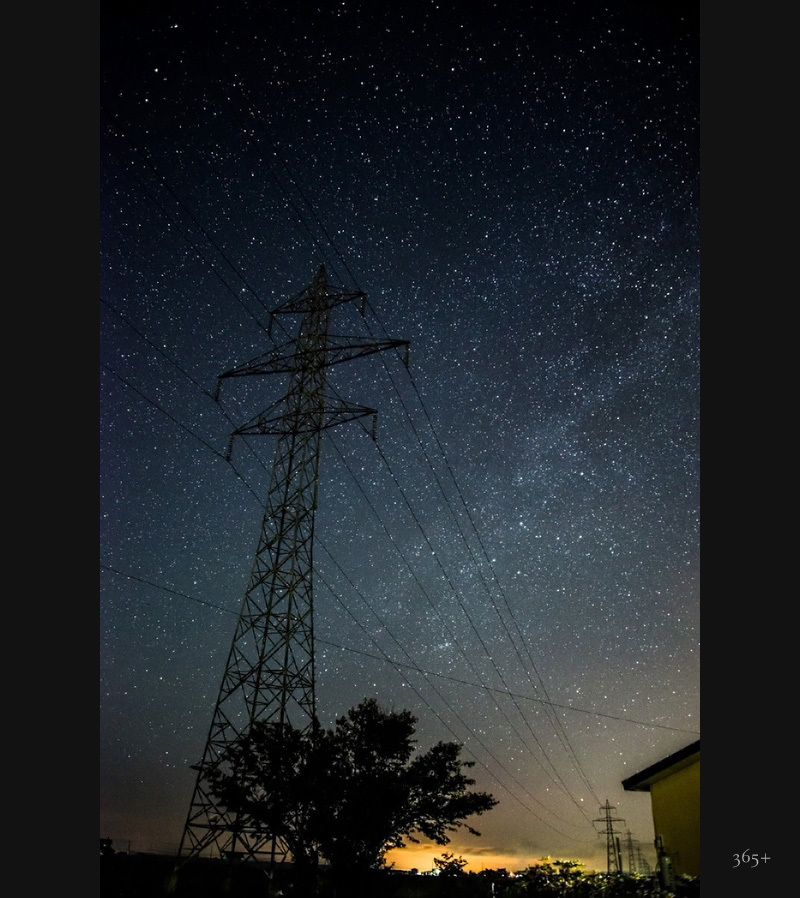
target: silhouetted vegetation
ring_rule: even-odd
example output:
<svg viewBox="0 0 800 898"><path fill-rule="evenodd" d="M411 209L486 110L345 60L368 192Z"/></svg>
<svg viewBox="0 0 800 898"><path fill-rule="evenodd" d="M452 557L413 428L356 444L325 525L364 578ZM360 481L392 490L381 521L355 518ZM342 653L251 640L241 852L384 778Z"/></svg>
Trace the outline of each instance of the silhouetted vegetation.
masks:
<svg viewBox="0 0 800 898"><path fill-rule="evenodd" d="M272 722L259 722L228 752L225 769L212 770L209 777L218 801L268 838L278 838L285 843L297 868L316 869L324 858L335 874L344 873L352 879L356 872L381 869L386 851L417 840L415 833L443 846L450 841L448 833L462 827L479 836L464 820L490 810L497 802L490 794L469 790L475 782L463 772L473 764L460 758L461 745L441 741L425 752L414 755L416 718L408 711L385 711L371 698L338 719L333 729L327 731L317 724L305 732Z"/></svg>
<svg viewBox="0 0 800 898"><path fill-rule="evenodd" d="M479 836L465 821L471 815L484 813L497 803L489 793L469 791L474 781L463 772L472 763L461 760L459 744L440 742L427 752L414 755L416 718L408 711L387 712L370 698L337 720L334 728L326 731L316 723L307 733L273 723L257 723L246 736L230 748L225 769L218 769L210 778L219 801L266 836L284 840L293 861L271 868L249 859L173 858L155 855L116 853L109 839L100 839L100 898L398 898L634 898L699 898L699 879L680 878L672 890L663 889L655 876L585 873L577 861L547 859L514 874L504 869L467 872L468 860L444 852L428 873L397 871L384 866L385 852L417 840L415 833L443 846L450 842L449 833L462 827Z"/></svg>
<svg viewBox="0 0 800 898"><path fill-rule="evenodd" d="M437 865L439 875L410 873L388 869L363 870L355 879L334 875L330 868L322 865L311 878L298 879L296 870L290 865L283 865L272 872L250 861L229 862L224 860L195 858L182 865L176 874L176 858L153 855L130 856L101 850L101 898L264 898L556 898L700 898L699 879L679 877L674 890L662 889L653 876L622 874L584 873L575 862L546 859L522 871L511 873L504 869L466 872L460 859L445 854Z"/></svg>
<svg viewBox="0 0 800 898"><path fill-rule="evenodd" d="M532 866L517 874L506 890L496 893L507 898L548 898L558 896L566 898L644 898L699 898L699 879L681 878L673 890L663 889L656 876L636 874L614 873L587 873L581 870L581 864L571 861L543 859L540 863Z"/></svg>

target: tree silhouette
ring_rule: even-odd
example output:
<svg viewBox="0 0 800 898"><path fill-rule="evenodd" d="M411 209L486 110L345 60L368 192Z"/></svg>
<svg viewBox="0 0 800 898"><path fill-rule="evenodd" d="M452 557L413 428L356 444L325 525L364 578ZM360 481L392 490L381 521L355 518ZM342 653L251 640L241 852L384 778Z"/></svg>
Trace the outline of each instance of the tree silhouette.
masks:
<svg viewBox="0 0 800 898"><path fill-rule="evenodd" d="M464 820L486 812L498 803L489 793L469 791L474 782L464 771L474 763L460 759L460 744L439 742L426 752L414 755L416 718L408 711L384 711L374 699L366 699L337 720L334 728L326 731L317 722L306 732L272 722L260 722L228 751L227 765L211 778L217 799L267 836L284 839L295 863L304 868L316 866L322 857L338 872L381 868L386 852L423 836L441 845L450 843L449 833L463 827L475 835L481 835Z"/></svg>
<svg viewBox="0 0 800 898"><path fill-rule="evenodd" d="M434 863L440 875L450 877L463 875L463 868L469 863L459 855L458 859L451 854L444 852L440 858L434 858Z"/></svg>

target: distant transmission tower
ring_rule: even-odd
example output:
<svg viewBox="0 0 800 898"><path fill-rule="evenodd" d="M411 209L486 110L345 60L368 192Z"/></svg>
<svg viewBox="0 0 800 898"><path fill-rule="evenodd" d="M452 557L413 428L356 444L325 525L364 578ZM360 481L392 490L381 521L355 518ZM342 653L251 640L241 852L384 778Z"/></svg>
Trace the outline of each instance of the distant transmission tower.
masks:
<svg viewBox="0 0 800 898"><path fill-rule="evenodd" d="M625 821L619 818L613 818L611 814L613 809L607 800L604 806L599 807L600 812L605 814L603 817L595 820L594 822L604 823L606 828L602 831L607 837L607 873L622 872L622 869L618 839L613 828L613 823L625 823Z"/></svg>
<svg viewBox="0 0 800 898"><path fill-rule="evenodd" d="M225 766L227 750L258 721L270 721L307 730L316 714L312 577L314 519L317 502L322 431L339 424L375 414L375 410L330 398L325 390L329 366L392 348L409 347L406 341L334 336L328 332L332 310L343 303L365 300L365 294L332 287L322 266L310 286L275 309L273 315L302 315L298 337L222 375L220 379L268 374L288 374L288 390L281 400L232 433L228 458L236 435L275 435L277 443L258 548L222 679L202 759L194 768L198 773L178 853L179 858L207 854L228 857L245 856L284 860L288 854L281 841L248 825L218 802L210 787L209 773Z"/></svg>
<svg viewBox="0 0 800 898"><path fill-rule="evenodd" d="M637 871L634 856L634 848L631 831L628 828L625 835L626 852L628 857L629 873L633 874Z"/></svg>

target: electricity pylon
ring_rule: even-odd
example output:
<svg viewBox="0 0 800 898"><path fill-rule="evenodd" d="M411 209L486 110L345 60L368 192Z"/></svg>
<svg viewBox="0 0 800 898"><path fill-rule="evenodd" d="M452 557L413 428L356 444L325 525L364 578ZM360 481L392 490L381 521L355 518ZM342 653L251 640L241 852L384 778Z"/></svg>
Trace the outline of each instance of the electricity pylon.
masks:
<svg viewBox="0 0 800 898"><path fill-rule="evenodd" d="M613 823L625 823L625 821L619 818L614 818L610 815L613 809L607 800L604 806L599 809L605 816L594 821L595 822L605 823L606 827L602 832L607 835L607 871L609 874L613 872L622 872L622 868L617 836L613 828Z"/></svg>
<svg viewBox="0 0 800 898"><path fill-rule="evenodd" d="M373 435L376 410L330 398L326 389L328 368L335 364L393 348L408 347L407 341L334 336L328 332L332 310L343 303L360 301L362 314L365 294L332 287L322 266L309 287L276 308L271 315L302 315L298 337L224 374L218 379L288 373L288 388L281 400L232 433L228 458L236 435L275 435L277 442L258 547L222 679L202 759L196 766L197 778L178 853L179 858L215 853L228 858L243 856L274 861L286 859L288 852L280 840L246 823L217 800L211 788L211 773L225 768L227 752L258 720L290 725L299 730L309 730L316 713L312 576L314 521L318 490L322 430L367 416L373 416Z"/></svg>
<svg viewBox="0 0 800 898"><path fill-rule="evenodd" d="M634 857L634 848L631 831L626 829L625 839L626 849L628 858L629 872L632 875L637 872Z"/></svg>

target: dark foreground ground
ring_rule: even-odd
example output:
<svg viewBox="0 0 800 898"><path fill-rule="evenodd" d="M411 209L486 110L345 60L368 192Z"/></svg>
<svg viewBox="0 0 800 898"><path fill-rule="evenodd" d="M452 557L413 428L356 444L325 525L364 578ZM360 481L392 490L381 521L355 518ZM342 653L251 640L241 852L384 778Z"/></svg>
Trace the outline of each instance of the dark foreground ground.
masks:
<svg viewBox="0 0 800 898"><path fill-rule="evenodd" d="M465 898L502 898L502 892L492 892L491 884L474 876L463 876L460 883L446 883L439 877L422 876L391 871L376 871L367 875L362 882L335 882L327 870L320 873L314 882L300 882L290 869L278 870L270 877L264 868L249 862L241 862L231 865L221 860L195 859L176 869L176 858L154 855L133 855L117 854L100 860L100 898L444 898L448 896Z"/></svg>
<svg viewBox="0 0 800 898"><path fill-rule="evenodd" d="M494 871L452 877L415 875L396 871L373 871L362 882L334 881L325 870L312 882L298 882L291 868L280 869L270 878L263 867L249 862L239 862L233 865L215 859L193 859L176 868L176 858L162 855L118 853L100 857L100 898L533 898L559 895L571 898L700 898L699 880L680 882L673 891L660 890L655 882L631 877L607 878L603 881L583 881L564 890L564 883L525 883L501 877Z"/></svg>
<svg viewBox="0 0 800 898"><path fill-rule="evenodd" d="M447 896L466 898L501 898L502 892L493 893L489 882L477 882L477 877L463 875L463 883L444 883L440 878L389 871L375 871L360 882L335 882L327 870L320 873L313 883L299 882L291 869L279 870L269 877L265 868L247 861L231 865L221 860L195 858L176 869L176 858L143 854L133 855L117 854L100 859L100 898L443 898Z"/></svg>

